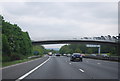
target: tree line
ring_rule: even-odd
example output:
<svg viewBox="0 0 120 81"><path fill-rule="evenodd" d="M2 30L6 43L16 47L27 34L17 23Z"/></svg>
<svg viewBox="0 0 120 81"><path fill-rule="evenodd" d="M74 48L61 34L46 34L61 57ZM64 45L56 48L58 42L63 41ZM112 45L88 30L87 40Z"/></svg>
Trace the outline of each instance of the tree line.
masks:
<svg viewBox="0 0 120 81"><path fill-rule="evenodd" d="M42 56L43 54L47 54L49 52L57 53L56 52L55 50L45 49L44 46L38 45L32 45L31 39L30 38L28 32L26 32L22 31L20 27L16 24L11 24L11 23L4 20L3 16L0 15L0 21L1 19L0 27L2 30L1 36L0 36L2 39L2 46L1 44L2 48L1 46L2 50L2 62L14 61L15 60L20 60L28 58L30 56L38 55Z"/></svg>
<svg viewBox="0 0 120 81"><path fill-rule="evenodd" d="M1 15L2 23L2 59L3 63L5 61L10 61L23 59L31 55L32 55L32 45L31 40L29 36L28 32L23 32L19 26L16 25L18 24L12 24L8 22L7 23Z"/></svg>
<svg viewBox="0 0 120 81"><path fill-rule="evenodd" d="M62 54L66 54L70 53L69 54L75 53L78 52L76 53L90 54L98 54L98 48L96 47L92 48L90 47L86 47L86 44L68 44L70 45L65 45L60 48L59 52ZM110 55L117 55L117 47L110 45L101 45L101 53L108 53Z"/></svg>

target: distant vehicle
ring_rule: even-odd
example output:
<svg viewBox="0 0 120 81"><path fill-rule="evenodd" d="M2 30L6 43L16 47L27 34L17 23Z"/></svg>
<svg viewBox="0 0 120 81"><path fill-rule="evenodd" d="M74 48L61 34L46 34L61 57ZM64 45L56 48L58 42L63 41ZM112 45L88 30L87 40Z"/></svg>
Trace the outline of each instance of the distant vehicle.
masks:
<svg viewBox="0 0 120 81"><path fill-rule="evenodd" d="M83 60L82 55L79 53L73 53L70 59L70 61L81 61L82 63Z"/></svg>
<svg viewBox="0 0 120 81"><path fill-rule="evenodd" d="M61 54L54 54L57 56L61 56Z"/></svg>
<svg viewBox="0 0 120 81"><path fill-rule="evenodd" d="M72 54L67 54L67 57L70 57L71 55Z"/></svg>
<svg viewBox="0 0 120 81"><path fill-rule="evenodd" d="M66 56L66 54L63 54L63 56Z"/></svg>
<svg viewBox="0 0 120 81"><path fill-rule="evenodd" d="M51 56L52 56L52 52L48 52L48 55Z"/></svg>
<svg viewBox="0 0 120 81"><path fill-rule="evenodd" d="M101 54L102 57L110 57L106 54Z"/></svg>
<svg viewBox="0 0 120 81"><path fill-rule="evenodd" d="M91 54L91 56L98 56L95 54Z"/></svg>
<svg viewBox="0 0 120 81"><path fill-rule="evenodd" d="M83 58L84 56L85 58L85 54L81 54Z"/></svg>

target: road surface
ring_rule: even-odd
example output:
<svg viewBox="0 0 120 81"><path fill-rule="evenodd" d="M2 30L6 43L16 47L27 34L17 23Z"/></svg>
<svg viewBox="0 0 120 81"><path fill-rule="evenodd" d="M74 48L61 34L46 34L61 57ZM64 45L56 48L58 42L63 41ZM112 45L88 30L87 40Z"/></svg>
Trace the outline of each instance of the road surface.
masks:
<svg viewBox="0 0 120 81"><path fill-rule="evenodd" d="M47 56L27 63L25 63L18 65L5 68L2 69L3 73L2 75L3 79L14 79L16 80L21 79L25 80L23 79L118 79L118 62L116 62L101 60L89 59L85 58L84 57L83 62L71 62L69 57L61 56Z"/></svg>

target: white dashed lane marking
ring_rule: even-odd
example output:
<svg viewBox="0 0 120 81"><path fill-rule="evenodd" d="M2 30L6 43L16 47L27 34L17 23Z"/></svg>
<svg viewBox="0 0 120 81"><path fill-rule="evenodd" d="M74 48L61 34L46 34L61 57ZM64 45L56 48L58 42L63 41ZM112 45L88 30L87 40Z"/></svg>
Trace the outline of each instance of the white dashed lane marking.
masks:
<svg viewBox="0 0 120 81"><path fill-rule="evenodd" d="M84 72L84 70L80 69L78 69L82 72Z"/></svg>
<svg viewBox="0 0 120 81"><path fill-rule="evenodd" d="M100 64L102 63L98 63L96 64Z"/></svg>

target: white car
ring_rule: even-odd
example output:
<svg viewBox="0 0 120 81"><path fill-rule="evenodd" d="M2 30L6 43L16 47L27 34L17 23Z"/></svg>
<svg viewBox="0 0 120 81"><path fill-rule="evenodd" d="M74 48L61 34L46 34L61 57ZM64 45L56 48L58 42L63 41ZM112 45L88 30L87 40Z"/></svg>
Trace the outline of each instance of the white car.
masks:
<svg viewBox="0 0 120 81"><path fill-rule="evenodd" d="M71 55L72 54L67 54L67 57L70 57Z"/></svg>
<svg viewBox="0 0 120 81"><path fill-rule="evenodd" d="M91 56L98 56L95 54L91 54Z"/></svg>
<svg viewBox="0 0 120 81"><path fill-rule="evenodd" d="M101 54L101 56L106 57L110 57L106 54Z"/></svg>
<svg viewBox="0 0 120 81"><path fill-rule="evenodd" d="M66 56L66 54L63 54L63 56Z"/></svg>

